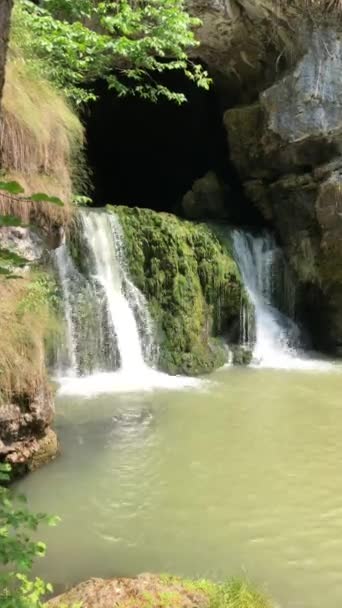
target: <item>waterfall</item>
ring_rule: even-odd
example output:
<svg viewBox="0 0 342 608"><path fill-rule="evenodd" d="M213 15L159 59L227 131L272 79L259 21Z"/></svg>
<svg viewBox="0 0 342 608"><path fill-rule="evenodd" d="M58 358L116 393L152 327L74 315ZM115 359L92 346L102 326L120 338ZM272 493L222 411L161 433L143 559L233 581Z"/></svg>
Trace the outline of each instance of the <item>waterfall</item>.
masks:
<svg viewBox="0 0 342 608"><path fill-rule="evenodd" d="M64 241L54 254L54 261L60 281L65 321L65 340L57 352L56 373L60 385L59 394L89 397L103 393L151 390L157 388L176 390L201 386L201 381L181 376L173 377L155 370L152 366L158 353L154 338L154 328L145 298L130 278L124 250L124 235L117 215L100 211L81 211L80 216L76 261L71 254L73 246Z"/></svg>
<svg viewBox="0 0 342 608"><path fill-rule="evenodd" d="M84 215L85 235L94 258L94 278L103 288L107 303L109 319L115 333L120 356L121 368L124 371L134 370L136 372L145 367L143 351L138 328L133 309L132 303L138 303L138 308L142 306L143 299L136 289L129 280L125 271L123 251L123 237L121 227L117 218L113 215L90 212ZM127 289L124 293L125 285Z"/></svg>
<svg viewBox="0 0 342 608"><path fill-rule="evenodd" d="M124 243L122 229L116 216L102 212L84 211L81 215L80 229L82 230L81 241L82 255L86 260L87 274L82 273L77 267L68 249L65 239L60 247L53 253L61 287L65 321L65 340L57 354L57 374L61 376L78 377L101 372L109 372L119 369L125 372L139 373L147 368L147 363L152 364L156 353L153 332L153 326L144 297L131 281L127 268L124 252Z"/></svg>
<svg viewBox="0 0 342 608"><path fill-rule="evenodd" d="M290 367L298 356L298 348L300 344L300 330L288 315L294 312L294 289L290 287L282 255L272 235L266 232L261 235L255 236L248 232L234 229L232 236L235 255L244 283L254 310L254 316L244 307L242 311L242 341L253 347L253 358L255 363L269 367ZM275 306L281 303L283 308L282 312Z"/></svg>
<svg viewBox="0 0 342 608"><path fill-rule="evenodd" d="M59 349L56 357L59 368L59 372L61 372L66 365L68 373L75 374L77 367L76 344L76 334L72 311L70 281L73 277L74 271L72 260L69 255L67 249L64 234L61 246L54 251L54 259L58 274L62 292L64 308L64 313L66 325L65 337L66 339L65 350ZM67 363L65 366L65 360Z"/></svg>

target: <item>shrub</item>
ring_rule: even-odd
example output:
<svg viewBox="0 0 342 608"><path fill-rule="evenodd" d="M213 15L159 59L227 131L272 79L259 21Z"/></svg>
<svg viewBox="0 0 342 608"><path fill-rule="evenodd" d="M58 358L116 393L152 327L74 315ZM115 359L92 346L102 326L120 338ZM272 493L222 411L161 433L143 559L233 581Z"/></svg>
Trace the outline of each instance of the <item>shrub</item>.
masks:
<svg viewBox="0 0 342 608"><path fill-rule="evenodd" d="M45 523L55 525L58 520L42 514L32 514L27 507L25 498L21 496L15 496L12 490L2 484L9 482L10 466L5 464L0 464L0 565L6 566L6 571L0 574L0 602L1 608L43 608L42 598L45 593L52 591L52 587L39 578L30 579L29 574L35 559L45 554L45 544L31 540L31 533L36 530L40 524Z"/></svg>

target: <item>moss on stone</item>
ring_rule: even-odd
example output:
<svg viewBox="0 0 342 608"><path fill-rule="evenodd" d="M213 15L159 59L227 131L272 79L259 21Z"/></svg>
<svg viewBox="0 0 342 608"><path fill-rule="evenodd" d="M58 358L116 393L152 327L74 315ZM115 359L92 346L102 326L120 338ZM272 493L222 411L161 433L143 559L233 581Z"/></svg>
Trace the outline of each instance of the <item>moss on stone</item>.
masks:
<svg viewBox="0 0 342 608"><path fill-rule="evenodd" d="M151 314L156 324L160 347L159 367L169 373L198 374L209 372L225 363L226 359L225 347L219 337L227 333L233 324L238 322L243 291L238 270L226 244L220 241L213 228L204 224L195 224L165 213L157 213L151 210L118 206L107 208L119 217L126 239L126 253L131 275L136 285L144 294L149 304Z"/></svg>
<svg viewBox="0 0 342 608"><path fill-rule="evenodd" d="M259 591L248 581L234 579L222 584L217 583L207 580L191 580L165 575L144 574L135 578L107 579L90 579L64 594L51 600L46 604L47 608L60 608L73 605L80 605L84 608L240 608L272 608L274 604L267 595Z"/></svg>

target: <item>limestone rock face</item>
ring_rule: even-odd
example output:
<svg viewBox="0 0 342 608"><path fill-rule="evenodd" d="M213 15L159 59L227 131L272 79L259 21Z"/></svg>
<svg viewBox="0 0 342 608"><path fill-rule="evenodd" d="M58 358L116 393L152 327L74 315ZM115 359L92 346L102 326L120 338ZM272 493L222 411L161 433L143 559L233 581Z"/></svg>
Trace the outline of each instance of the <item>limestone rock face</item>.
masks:
<svg viewBox="0 0 342 608"><path fill-rule="evenodd" d="M21 474L29 470L33 470L55 457L58 451L58 444L56 436L49 426L53 420L54 406L51 391L47 385L41 385L34 396L21 394L17 396L12 395L12 402L7 404L3 403L0 406L0 460L11 464L15 474Z"/></svg>
<svg viewBox="0 0 342 608"><path fill-rule="evenodd" d="M42 238L34 231L28 228L22 227L2 227L0 231L0 247L8 249L26 258L28 262L34 262L39 261L42 256L44 249L44 243Z"/></svg>
<svg viewBox="0 0 342 608"><path fill-rule="evenodd" d="M285 76L260 94L258 102L226 111L224 120L228 135L232 159L242 178L247 196L255 203L266 219L273 223L284 246L286 254L304 289L307 315L318 347L339 353L342 346L342 186L342 47L337 27L326 26L303 32L303 40L307 50L294 68Z"/></svg>
<svg viewBox="0 0 342 608"><path fill-rule="evenodd" d="M231 102L238 100L246 102L256 96L258 92L274 81L276 73L279 73L284 46L289 43L293 29L289 24L288 20L295 15L289 7L284 8L273 0L187 0L188 9L193 15L201 20L202 24L197 33L201 46L193 51L194 55L205 62L216 82L227 95ZM294 47L292 43L292 52Z"/></svg>

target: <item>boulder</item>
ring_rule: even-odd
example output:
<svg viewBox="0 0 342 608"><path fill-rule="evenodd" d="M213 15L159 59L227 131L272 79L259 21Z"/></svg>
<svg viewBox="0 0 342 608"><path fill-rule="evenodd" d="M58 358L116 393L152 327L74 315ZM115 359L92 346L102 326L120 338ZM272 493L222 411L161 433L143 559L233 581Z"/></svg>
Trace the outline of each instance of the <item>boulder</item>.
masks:
<svg viewBox="0 0 342 608"><path fill-rule="evenodd" d="M22 394L18 395L12 395L12 402L7 404L3 402L0 406L0 461L7 462L12 465L15 476L37 468L55 457L58 451L58 442L55 434L50 427L54 413L54 406L51 391L47 385L40 385L35 395Z"/></svg>
<svg viewBox="0 0 342 608"><path fill-rule="evenodd" d="M143 608L150 608L151 606L169 608L209 608L209 598L202 591L194 589L195 585L186 585L176 579L167 580L155 575L144 574L136 578L122 578L105 580L105 579L94 578L80 584L70 591L51 600L47 603L47 607L54 608L81 604L83 608L123 608L127 606Z"/></svg>
<svg viewBox="0 0 342 608"><path fill-rule="evenodd" d="M196 180L193 185L191 190L187 192L183 198L182 206L185 217L189 219L214 218L224 218L227 214L225 207L225 189L224 185L213 171L208 171L203 177Z"/></svg>

